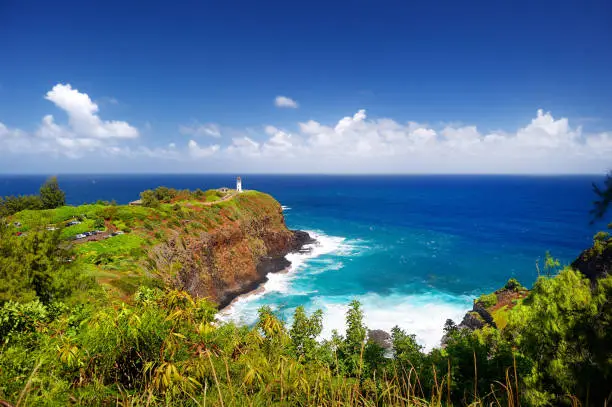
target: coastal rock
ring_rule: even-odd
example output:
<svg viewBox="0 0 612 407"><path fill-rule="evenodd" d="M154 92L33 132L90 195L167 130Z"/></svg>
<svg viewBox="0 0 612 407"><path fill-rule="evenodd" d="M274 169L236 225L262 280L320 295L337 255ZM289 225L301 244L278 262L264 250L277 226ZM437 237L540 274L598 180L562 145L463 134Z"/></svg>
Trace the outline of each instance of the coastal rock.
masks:
<svg viewBox="0 0 612 407"><path fill-rule="evenodd" d="M496 324L493 317L489 311L478 301L474 301L474 304L472 310L467 312L462 321L458 326L458 328L463 328L471 330L481 329L485 326L492 326L493 328L497 328ZM503 290L495 293L499 298Z"/></svg>
<svg viewBox="0 0 612 407"><path fill-rule="evenodd" d="M583 251L578 258L571 263L572 268L579 271L592 281L595 281L596 279L603 278L612 273L612 244L608 243L605 247L600 250L594 247Z"/></svg>
<svg viewBox="0 0 612 407"><path fill-rule="evenodd" d="M165 283L184 290L197 297L207 297L222 308L230 303L235 297L253 290L266 280L266 274L284 270L291 264L285 257L288 253L304 250L303 246L314 241L307 232L290 230L286 227L282 211L281 205L269 195L259 193L243 196L235 199L237 210L227 211L223 208L218 211L223 220L198 236L187 235L176 229L173 237L149 250L148 261L148 269L157 274ZM205 222L204 217L193 221Z"/></svg>
<svg viewBox="0 0 612 407"><path fill-rule="evenodd" d="M388 332L378 329L373 330L368 330L368 341L372 341L381 347L386 350L391 350L393 346L392 337Z"/></svg>
<svg viewBox="0 0 612 407"><path fill-rule="evenodd" d="M473 311L468 311L465 315L462 321L458 326L459 328L472 330L472 331L483 328L485 326L485 322L482 318L478 313Z"/></svg>

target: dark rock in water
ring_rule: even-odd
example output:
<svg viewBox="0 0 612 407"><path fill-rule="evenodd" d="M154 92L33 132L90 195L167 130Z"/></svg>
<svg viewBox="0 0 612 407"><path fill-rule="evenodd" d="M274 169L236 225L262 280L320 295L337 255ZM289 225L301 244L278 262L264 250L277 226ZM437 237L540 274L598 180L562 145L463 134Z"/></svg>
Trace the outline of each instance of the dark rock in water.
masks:
<svg viewBox="0 0 612 407"><path fill-rule="evenodd" d="M377 344L381 347L386 350L390 350L393 346L392 342L392 338L390 334L384 330L380 330L376 329L377 330L368 330L368 340L373 342Z"/></svg>
<svg viewBox="0 0 612 407"><path fill-rule="evenodd" d="M272 273L278 272L284 270L290 266L291 262L284 257L266 257L261 259L257 266L257 273L262 276Z"/></svg>
<svg viewBox="0 0 612 407"><path fill-rule="evenodd" d="M309 250L304 248L305 245L314 243L316 240L310 236L307 232L298 230L291 231L293 234L292 251L299 251L303 252Z"/></svg>
<svg viewBox="0 0 612 407"><path fill-rule="evenodd" d="M579 271L592 281L594 281L600 278L604 278L612 273L612 244L608 244L600 251L594 247L583 251L578 258L571 263L572 268Z"/></svg>

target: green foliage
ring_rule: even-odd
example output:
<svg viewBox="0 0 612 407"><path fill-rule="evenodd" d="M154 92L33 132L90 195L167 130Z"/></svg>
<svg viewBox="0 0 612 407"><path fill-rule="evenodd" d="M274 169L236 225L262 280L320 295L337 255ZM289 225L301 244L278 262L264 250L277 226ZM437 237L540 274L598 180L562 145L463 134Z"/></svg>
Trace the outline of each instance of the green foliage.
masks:
<svg viewBox="0 0 612 407"><path fill-rule="evenodd" d="M361 308L361 304L357 300L353 300L349 305L349 309L346 314L346 321L347 327L345 344L347 353L350 355L356 356L360 354L365 341L367 330L363 322L363 312Z"/></svg>
<svg viewBox="0 0 612 407"><path fill-rule="evenodd" d="M488 308L492 307L497 304L497 296L494 292L489 294L484 294L479 297L476 301L476 302L481 304L483 307Z"/></svg>
<svg viewBox="0 0 612 407"><path fill-rule="evenodd" d="M42 203L42 207L45 209L51 209L66 205L65 204L65 194L60 188L56 177L51 177L40 187L40 199Z"/></svg>
<svg viewBox="0 0 612 407"><path fill-rule="evenodd" d="M93 227L96 230L103 230L105 227L104 219L100 218L97 218L94 220Z"/></svg>
<svg viewBox="0 0 612 407"><path fill-rule="evenodd" d="M142 192L141 192L140 196L142 203L143 206L153 208L157 208L161 205L153 190L147 190Z"/></svg>
<svg viewBox="0 0 612 407"><path fill-rule="evenodd" d="M521 285L518 280L514 278L510 278L507 282L504 287L505 290L508 290L517 292L524 288Z"/></svg>
<svg viewBox="0 0 612 407"><path fill-rule="evenodd" d="M268 307L260 308L257 323L251 328L216 321L216 306L138 274L139 264L154 241L151 235L196 224L192 215L197 212L207 227L226 219L237 219L271 207L268 195L250 191L210 206L201 202L214 194L157 188L150 196L159 203L155 208L93 205L42 210L20 210L7 222L0 222L0 399L16 405L182 405L193 406L286 405L357 406L528 405L604 405L612 389L612 362L609 345L612 341L612 276L590 282L571 269L556 273L561 264L547 254L545 269L549 277L539 277L527 299L495 309L493 316L499 329L488 327L473 332L456 326L452 320L446 320L444 347L426 352L413 335L396 326L391 332L392 350L386 350L372 339L366 341L364 314L359 301L352 301L347 312L345 337L335 331L330 339L319 341L323 317L321 310L308 316L303 307L296 308L290 327ZM133 232L103 240L70 245L62 238L84 228L96 228L105 221ZM180 272L181 263L173 260L164 271L161 263L151 262L149 271ZM47 228L79 217L83 224L52 231ZM497 303L495 293L476 300L488 309ZM611 244L608 234L596 234L593 246ZM94 289L91 273L105 281L105 291ZM504 289L524 291L516 279L509 279ZM13 221L24 222L19 230L26 233L17 237ZM121 301L111 294L113 290L122 292ZM200 200L176 206L186 198Z"/></svg>
<svg viewBox="0 0 612 407"><path fill-rule="evenodd" d="M409 371L413 369L417 369L421 367L424 361L424 356L422 353L422 346L418 345L415 334L408 334L397 326L391 330L392 338L394 359L398 365L400 370L405 371Z"/></svg>
<svg viewBox="0 0 612 407"><path fill-rule="evenodd" d="M0 343L7 343L13 335L21 333L34 332L37 326L47 321L49 312L45 306L38 299L34 301L23 303L9 301L4 303L0 310Z"/></svg>
<svg viewBox="0 0 612 407"><path fill-rule="evenodd" d="M7 217L24 210L35 210L42 209L43 205L39 197L34 195L29 196L9 196L4 198L0 197L0 218Z"/></svg>
<svg viewBox="0 0 612 407"><path fill-rule="evenodd" d="M70 261L72 254L68 246L62 243L60 236L61 230L49 232L41 226L34 227L26 234L17 237L13 228L0 222L0 304L9 300L18 301L28 301L37 298L44 303L48 303L55 299L67 296L83 281L77 276L77 272Z"/></svg>
<svg viewBox="0 0 612 407"><path fill-rule="evenodd" d="M612 276L599 281L595 290L591 289L590 282L579 273L566 268L554 278L541 277L536 282L528 298L510 314L510 320L507 328L522 351L526 355L534 362L534 368L525 379L527 386L527 397L533 405L544 401L555 404L561 402L559 395L573 394L584 400L589 396L591 400L603 402L610 390L609 385L612 381L612 364L605 344L612 339L612 316L609 301L612 284Z"/></svg>
<svg viewBox="0 0 612 407"><path fill-rule="evenodd" d="M321 310L317 310L309 318L306 314L303 306L298 306L294 313L293 323L289 333L291 340L293 354L300 359L311 360L315 358L318 345L316 338L320 335L322 328L322 322L323 314Z"/></svg>
<svg viewBox="0 0 612 407"><path fill-rule="evenodd" d="M52 209L65 205L65 194L59 187L56 177L51 177L41 186L39 195L31 195L0 197L0 218L10 216L22 211L28 210Z"/></svg>
<svg viewBox="0 0 612 407"><path fill-rule="evenodd" d="M612 246L612 239L608 232L599 231L593 238L593 246L591 250L591 254L600 255L609 247Z"/></svg>

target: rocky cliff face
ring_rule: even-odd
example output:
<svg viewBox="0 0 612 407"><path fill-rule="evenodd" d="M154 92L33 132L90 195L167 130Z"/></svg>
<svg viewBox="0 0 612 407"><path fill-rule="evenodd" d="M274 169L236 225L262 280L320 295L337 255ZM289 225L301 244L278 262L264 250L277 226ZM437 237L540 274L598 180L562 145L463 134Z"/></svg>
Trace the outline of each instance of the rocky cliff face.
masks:
<svg viewBox="0 0 612 407"><path fill-rule="evenodd" d="M208 208L193 220L205 222L207 211L214 209L217 221L197 236L180 234L179 230L166 242L153 247L149 253L150 269L156 271L165 281L198 297L206 297L223 307L237 296L252 290L265 281L267 273L281 271L290 265L285 258L286 254L300 249L312 240L306 232L287 230L280 204L268 195L253 192L243 194L233 199L231 203L215 209Z"/></svg>
<svg viewBox="0 0 612 407"><path fill-rule="evenodd" d="M579 271L589 278L592 282L599 278L603 278L612 273L612 238L606 242L600 243L600 245L595 244L593 247L583 251L577 259L572 262L571 267Z"/></svg>

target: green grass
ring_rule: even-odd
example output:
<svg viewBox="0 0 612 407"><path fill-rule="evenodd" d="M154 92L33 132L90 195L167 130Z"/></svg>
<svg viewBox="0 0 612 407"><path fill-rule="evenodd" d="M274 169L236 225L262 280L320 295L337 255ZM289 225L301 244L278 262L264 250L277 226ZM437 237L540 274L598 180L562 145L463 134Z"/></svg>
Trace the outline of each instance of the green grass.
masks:
<svg viewBox="0 0 612 407"><path fill-rule="evenodd" d="M475 301L482 304L485 308L489 308L497 304L497 298L496 294L493 293L489 294L483 294Z"/></svg>
<svg viewBox="0 0 612 407"><path fill-rule="evenodd" d="M77 234L83 233L89 231L91 231L95 229L94 225L96 221L93 219L87 219L79 224L68 227L63 228L61 232L61 237L64 239L68 239L75 236Z"/></svg>
<svg viewBox="0 0 612 407"><path fill-rule="evenodd" d="M128 231L128 233L102 240L87 242L75 242L74 247L77 261L81 264L83 273L97 279L113 293L120 291L124 294L131 294L140 283L136 280L143 278L142 262L146 255L146 249L164 241L167 237L176 232L186 235L198 236L204 232L209 232L229 222L267 217L278 213L278 203L269 195L253 191L246 191L227 200L221 200L226 195L214 190L208 190L198 200L193 197L180 202L164 203L155 208L139 206L95 204L88 204L77 206L65 206L51 210L28 210L15 214L10 220L23 223L19 231L26 232L34 228L42 228L53 225L61 228L61 238L69 240L79 233L106 228L99 226L111 224L116 230ZM81 224L65 227L66 222L79 219ZM285 227L279 223L271 227ZM257 253L259 247L253 247Z"/></svg>
<svg viewBox="0 0 612 407"><path fill-rule="evenodd" d="M144 243L144 239L138 235L130 233L130 234L119 235L102 240L99 241L89 242L77 245L75 250L79 253L83 255L86 260L90 259L99 254L103 253L113 255L129 255L132 249L139 249Z"/></svg>
<svg viewBox="0 0 612 407"><path fill-rule="evenodd" d="M498 329L502 329L505 328L508 323L508 314L509 310L507 305L503 305L505 306L499 308L496 310L492 312L492 316L496 325Z"/></svg>
<svg viewBox="0 0 612 407"><path fill-rule="evenodd" d="M215 190L209 190L205 192L205 197L206 202L213 202L218 200L222 198L224 196L219 191Z"/></svg>

